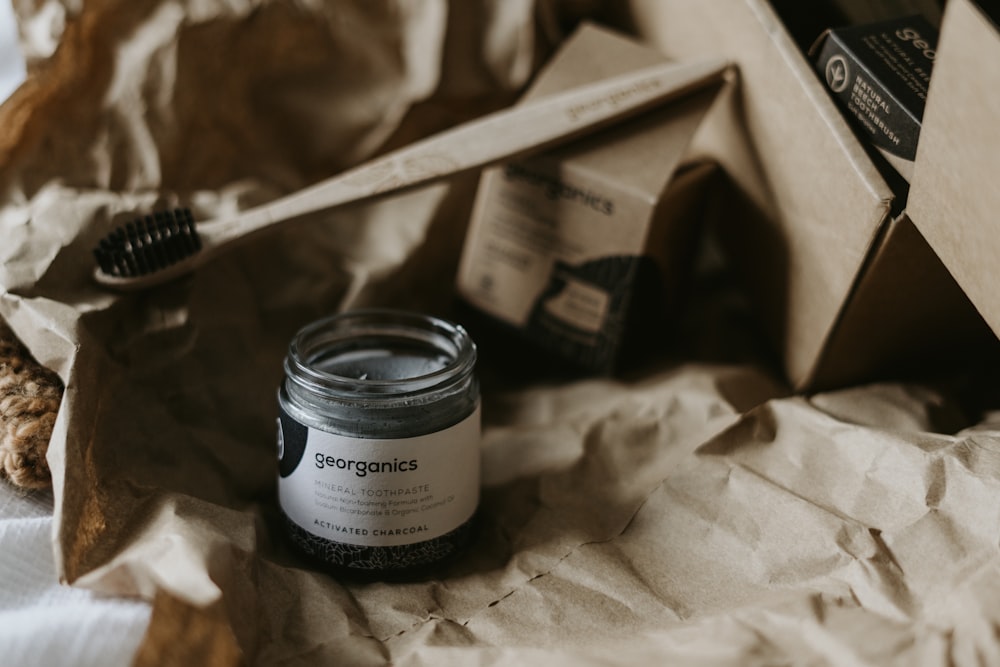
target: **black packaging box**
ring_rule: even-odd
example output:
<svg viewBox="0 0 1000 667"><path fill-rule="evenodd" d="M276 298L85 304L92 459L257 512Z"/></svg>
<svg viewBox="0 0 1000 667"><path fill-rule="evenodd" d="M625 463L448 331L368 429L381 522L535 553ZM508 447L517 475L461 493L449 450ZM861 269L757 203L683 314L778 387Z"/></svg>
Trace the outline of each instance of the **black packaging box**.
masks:
<svg viewBox="0 0 1000 667"><path fill-rule="evenodd" d="M810 50L817 70L833 95L846 110L858 129L898 167L898 159L910 161L914 160L935 54L938 32L923 16L915 15L878 23L827 30Z"/></svg>

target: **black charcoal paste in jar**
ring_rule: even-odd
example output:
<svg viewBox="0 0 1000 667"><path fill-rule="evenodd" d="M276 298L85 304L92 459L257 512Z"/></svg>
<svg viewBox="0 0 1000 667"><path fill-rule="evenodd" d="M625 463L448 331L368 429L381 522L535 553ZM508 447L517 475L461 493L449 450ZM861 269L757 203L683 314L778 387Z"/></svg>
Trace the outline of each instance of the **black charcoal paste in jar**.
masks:
<svg viewBox="0 0 1000 667"><path fill-rule="evenodd" d="M395 310L357 310L316 321L300 330L291 341L285 361L285 379L279 391L278 446L278 498L287 533L295 547L337 574L389 579L422 575L454 558L470 544L480 490L480 414L475 345L462 327L439 318Z"/></svg>

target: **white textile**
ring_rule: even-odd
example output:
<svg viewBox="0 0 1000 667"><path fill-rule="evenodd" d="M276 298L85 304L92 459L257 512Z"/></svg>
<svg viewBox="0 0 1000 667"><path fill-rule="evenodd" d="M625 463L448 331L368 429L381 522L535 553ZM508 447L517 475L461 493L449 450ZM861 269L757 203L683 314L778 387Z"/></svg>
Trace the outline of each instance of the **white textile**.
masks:
<svg viewBox="0 0 1000 667"><path fill-rule="evenodd" d="M81 589L62 585L57 580L52 546L53 500L50 492L27 495L0 481L0 629L0 664L21 667L48 667L71 664L77 667L111 667L130 664L149 622L150 604L143 602L102 597Z"/></svg>

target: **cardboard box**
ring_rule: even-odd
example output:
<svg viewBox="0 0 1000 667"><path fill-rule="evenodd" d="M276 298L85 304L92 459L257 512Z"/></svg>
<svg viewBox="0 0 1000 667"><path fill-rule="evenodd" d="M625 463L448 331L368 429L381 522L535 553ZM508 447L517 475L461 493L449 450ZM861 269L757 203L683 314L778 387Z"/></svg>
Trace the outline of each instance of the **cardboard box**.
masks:
<svg viewBox="0 0 1000 667"><path fill-rule="evenodd" d="M712 56L729 57L739 64L742 84L704 127L696 143L703 154L723 164L734 191L719 220L720 235L782 357L789 380L797 390L806 391L914 372L925 375L968 356L976 359L984 345L996 346L989 330L910 221L902 203L883 178L777 14L765 0L629 0L623 23L675 60Z"/></svg>
<svg viewBox="0 0 1000 667"><path fill-rule="evenodd" d="M605 374L618 368L622 349L638 341L637 333L653 338L664 328L663 314L670 313L695 252L707 183L714 165L685 163L689 144L716 97L722 76L706 87L641 117L573 142L569 145L486 171L481 179L457 277L457 290L462 300L487 317L512 340L519 339L574 368ZM596 25L584 25L572 35L535 81L523 99L533 99L594 80L663 62L663 54Z"/></svg>
<svg viewBox="0 0 1000 667"><path fill-rule="evenodd" d="M997 272L1000 265L1000 189L996 186L1000 173L1000 135L997 131L1000 107L1000 18L972 0L949 0L942 23L934 73L930 86L908 205L915 223L994 331L1000 334L1000 292L997 288Z"/></svg>

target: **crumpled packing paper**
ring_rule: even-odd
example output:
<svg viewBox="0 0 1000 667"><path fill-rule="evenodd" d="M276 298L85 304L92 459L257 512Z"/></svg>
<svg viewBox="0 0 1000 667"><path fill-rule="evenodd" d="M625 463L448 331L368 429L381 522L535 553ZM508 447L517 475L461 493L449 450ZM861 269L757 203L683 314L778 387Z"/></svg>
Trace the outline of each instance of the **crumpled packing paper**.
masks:
<svg viewBox="0 0 1000 667"><path fill-rule="evenodd" d="M758 361L701 361L670 352L617 379L497 381L484 369L484 485L479 539L465 559L430 581L349 585L309 568L287 549L276 518L274 421L284 348L300 325L339 309L373 303L451 315L453 275L476 182L474 174L368 205L317 214L226 255L185 280L126 297L101 290L90 280L92 243L130 213L182 200L200 220L244 208L318 180L379 151L511 101L555 45L562 22L592 8L585 3L435 1L306 3L193 1L132 3L105 1L20 7L31 76L0 111L5 130L0 139L0 312L41 362L57 371L67 386L49 455L54 475L56 565L64 581L107 594L152 599L154 612L135 664L396 664L400 665L529 664L971 664L1000 662L998 548L1000 522L1000 417L962 418L962 408L944 388L886 383L808 397L791 396L774 371ZM39 25L45 18L61 45L54 53ZM735 320L707 318L701 326L729 327Z"/></svg>

